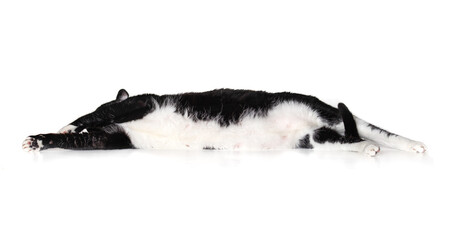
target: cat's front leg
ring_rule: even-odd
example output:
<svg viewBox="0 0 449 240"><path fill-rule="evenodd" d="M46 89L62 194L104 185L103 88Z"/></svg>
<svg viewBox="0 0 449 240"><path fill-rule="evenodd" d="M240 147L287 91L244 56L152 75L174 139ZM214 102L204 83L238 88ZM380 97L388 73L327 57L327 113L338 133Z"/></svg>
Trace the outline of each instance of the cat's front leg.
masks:
<svg viewBox="0 0 449 240"><path fill-rule="evenodd" d="M103 117L98 115L100 114L94 112L81 117L69 124L65 126L58 131L58 133L64 134L71 133L77 133L88 132L87 128L105 125L107 124Z"/></svg>
<svg viewBox="0 0 449 240"><path fill-rule="evenodd" d="M52 148L58 148L78 150L108 149L115 149L134 148L128 136L122 131L110 132L112 133L100 132L84 133L80 134L76 133L68 134L42 134L30 136L26 138L22 145L23 149L28 152L33 151L39 151Z"/></svg>
<svg viewBox="0 0 449 240"><path fill-rule="evenodd" d="M114 119L115 115L110 113L110 111L97 111L90 113L80 117L71 123L66 126L65 126L58 131L58 133L64 134L71 133L77 133L88 132L87 128L88 129L100 127L108 125L114 122Z"/></svg>

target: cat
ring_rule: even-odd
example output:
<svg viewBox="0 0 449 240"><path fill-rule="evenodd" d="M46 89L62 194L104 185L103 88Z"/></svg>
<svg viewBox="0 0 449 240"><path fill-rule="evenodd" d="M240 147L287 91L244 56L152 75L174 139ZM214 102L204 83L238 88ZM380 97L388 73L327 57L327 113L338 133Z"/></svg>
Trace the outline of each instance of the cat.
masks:
<svg viewBox="0 0 449 240"><path fill-rule="evenodd" d="M354 116L343 103L339 103L337 109L312 96L287 92L271 93L263 91L220 89L205 92L168 95L147 94L130 97L126 90L122 89L118 93L116 99L100 106L93 112L79 118L61 129L58 133L42 134L27 137L21 146L26 151L37 151L52 148L58 148L82 150L99 149L126 149L130 148L147 149L205 149L242 150L287 149L299 148L323 150L340 150L360 152L374 157L379 151L381 145L397 149L419 153L424 153L427 148L423 143L411 140L380 128Z"/></svg>

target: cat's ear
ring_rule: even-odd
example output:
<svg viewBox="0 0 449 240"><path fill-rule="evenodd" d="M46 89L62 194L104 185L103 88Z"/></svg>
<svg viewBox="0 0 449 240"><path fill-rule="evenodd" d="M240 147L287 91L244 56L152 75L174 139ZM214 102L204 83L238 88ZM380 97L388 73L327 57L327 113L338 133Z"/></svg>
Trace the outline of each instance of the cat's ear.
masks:
<svg viewBox="0 0 449 240"><path fill-rule="evenodd" d="M120 89L118 93L116 99L117 102L120 102L127 99L129 96L128 92L124 89Z"/></svg>

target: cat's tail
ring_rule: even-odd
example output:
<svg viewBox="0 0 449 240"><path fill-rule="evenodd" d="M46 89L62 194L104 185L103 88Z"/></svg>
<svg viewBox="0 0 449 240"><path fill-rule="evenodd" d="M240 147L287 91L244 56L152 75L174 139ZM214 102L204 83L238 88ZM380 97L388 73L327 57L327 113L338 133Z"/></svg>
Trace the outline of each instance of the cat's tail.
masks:
<svg viewBox="0 0 449 240"><path fill-rule="evenodd" d="M345 131L345 139L349 142L357 142L362 140L358 132L357 125L352 114L344 103L339 103L338 106L339 111L342 117L343 122Z"/></svg>

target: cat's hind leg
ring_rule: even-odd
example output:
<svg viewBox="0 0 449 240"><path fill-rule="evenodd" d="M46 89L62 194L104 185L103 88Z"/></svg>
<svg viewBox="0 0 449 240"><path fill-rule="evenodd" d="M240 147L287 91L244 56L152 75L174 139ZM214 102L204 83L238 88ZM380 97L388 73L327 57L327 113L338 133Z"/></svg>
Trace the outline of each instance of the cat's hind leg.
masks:
<svg viewBox="0 0 449 240"><path fill-rule="evenodd" d="M426 152L427 148L425 144L421 142L412 140L407 138L390 132L369 123L359 118L355 118L357 125L358 130L362 138L368 139L376 142L384 146L405 151L413 152L418 153L422 153Z"/></svg>
<svg viewBox="0 0 449 240"><path fill-rule="evenodd" d="M336 131L332 129L326 127L322 127L314 131L312 135L308 135L305 137L309 139L303 139L299 142L302 143L307 142L308 144L306 148L312 148L318 150L324 150L335 151L337 150L366 153L369 156L374 156L380 151L380 147L374 142L360 139L356 139L347 138L341 135ZM299 146L301 149L301 144Z"/></svg>

